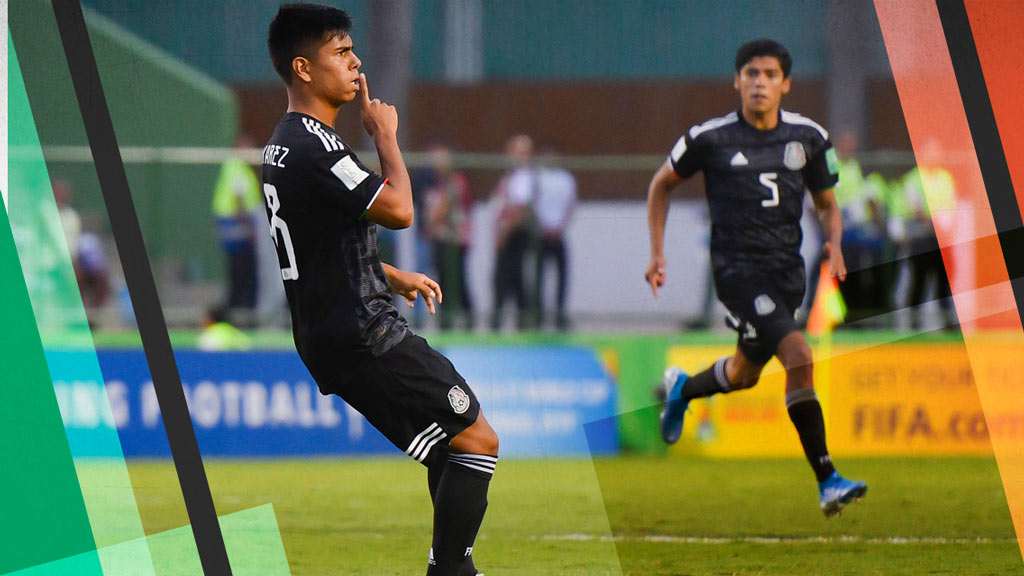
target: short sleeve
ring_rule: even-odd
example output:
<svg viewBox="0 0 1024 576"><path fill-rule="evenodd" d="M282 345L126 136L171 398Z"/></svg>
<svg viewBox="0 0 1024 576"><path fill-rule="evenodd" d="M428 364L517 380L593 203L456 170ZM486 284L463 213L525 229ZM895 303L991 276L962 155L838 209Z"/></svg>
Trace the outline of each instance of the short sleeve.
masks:
<svg viewBox="0 0 1024 576"><path fill-rule="evenodd" d="M322 149L317 151L309 175L316 191L324 195L329 204L337 208L345 220L353 221L363 218L387 182L384 178L362 164L354 153L345 146L339 150L327 151Z"/></svg>
<svg viewBox="0 0 1024 576"><path fill-rule="evenodd" d="M703 168L703 155L702 151L703 147L697 141L690 137L689 132L680 137L670 152L668 160L676 173L683 178L688 178Z"/></svg>
<svg viewBox="0 0 1024 576"><path fill-rule="evenodd" d="M835 187L839 180L839 162L834 148L829 140L824 140L818 147L817 152L813 154L803 170L803 174L806 186L813 193L819 193Z"/></svg>

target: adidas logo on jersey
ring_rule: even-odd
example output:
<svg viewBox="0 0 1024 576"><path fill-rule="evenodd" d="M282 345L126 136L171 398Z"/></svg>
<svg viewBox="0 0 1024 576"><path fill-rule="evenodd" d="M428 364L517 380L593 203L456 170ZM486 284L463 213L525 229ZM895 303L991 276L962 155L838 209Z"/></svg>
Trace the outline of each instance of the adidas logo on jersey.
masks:
<svg viewBox="0 0 1024 576"><path fill-rule="evenodd" d="M745 166L749 164L748 159L744 156L742 152L737 152L730 161L730 166Z"/></svg>

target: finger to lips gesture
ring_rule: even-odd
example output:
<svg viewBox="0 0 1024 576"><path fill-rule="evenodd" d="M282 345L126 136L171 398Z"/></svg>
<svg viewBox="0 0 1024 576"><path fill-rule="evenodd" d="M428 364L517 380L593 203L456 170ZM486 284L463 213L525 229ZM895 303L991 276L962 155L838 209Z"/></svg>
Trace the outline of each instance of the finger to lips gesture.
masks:
<svg viewBox="0 0 1024 576"><path fill-rule="evenodd" d="M398 124L398 116L395 108L377 99L370 99L366 75L361 73L360 77L361 107L361 118L364 128L371 137L383 134L393 134L397 132Z"/></svg>

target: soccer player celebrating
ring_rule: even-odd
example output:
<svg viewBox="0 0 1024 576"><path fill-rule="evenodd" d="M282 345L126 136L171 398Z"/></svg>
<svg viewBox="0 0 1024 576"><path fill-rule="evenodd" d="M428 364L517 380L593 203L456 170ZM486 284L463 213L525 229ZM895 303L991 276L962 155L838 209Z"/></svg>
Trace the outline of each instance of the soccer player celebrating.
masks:
<svg viewBox="0 0 1024 576"><path fill-rule="evenodd" d="M755 40L740 47L736 55L734 87L740 94L741 110L690 128L675 144L666 163L654 175L648 189L648 213L652 255L645 276L655 296L667 279L663 244L669 192L683 180L703 169L712 225L711 258L717 295L729 311L728 323L739 332L736 352L691 377L675 366L666 370L664 380L667 404L661 416L661 436L668 445L678 441L689 400L754 387L771 356L777 356L786 370L786 406L819 484L820 508L830 517L866 493L866 483L849 481L837 473L827 450L823 414L813 387L813 359L808 342L795 323L794 313L801 304L805 289L805 268L799 251L802 238L800 223L805 192L809 188L825 234L824 252L834 277L845 280L846 270L840 247L842 221L832 190L838 180L836 157L826 131L812 120L780 108L782 96L790 91L792 58L783 46L772 40Z"/></svg>
<svg viewBox="0 0 1024 576"><path fill-rule="evenodd" d="M449 361L411 331L392 303L392 291L404 297L410 306L421 296L431 314L442 299L441 286L423 274L403 271L382 263L378 255L377 225L397 229L409 227L414 217L410 179L397 143L398 116L394 107L372 98L350 35L351 20L343 10L310 4L282 5L269 28L268 45L272 63L286 85L290 105L263 152L263 190L291 312L296 349L324 394L338 394L406 454L427 467L428 486L434 506L433 537L427 576L476 576L471 551L487 505L486 493L497 461L498 439L481 412L477 397ZM372 138L380 159L382 176L365 167L333 128L340 106L359 98L363 128Z"/></svg>

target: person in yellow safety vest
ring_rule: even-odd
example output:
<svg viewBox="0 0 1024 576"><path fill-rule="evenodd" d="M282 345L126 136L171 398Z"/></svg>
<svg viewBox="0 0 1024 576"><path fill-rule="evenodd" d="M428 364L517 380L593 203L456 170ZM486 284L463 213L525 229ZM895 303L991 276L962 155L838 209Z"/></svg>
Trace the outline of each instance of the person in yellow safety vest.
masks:
<svg viewBox="0 0 1024 576"><path fill-rule="evenodd" d="M833 190L843 216L843 233L842 244L848 270L853 272L844 283L838 285L847 308L847 322L869 319L882 313L887 307L882 270L880 266L884 261L885 233L884 211L882 205L882 189L878 188L875 174L866 179L854 155L859 145L853 133L845 132L836 137L835 146L839 161L839 182Z"/></svg>
<svg viewBox="0 0 1024 576"><path fill-rule="evenodd" d="M898 257L906 258L909 265L908 297L905 305L911 308L911 325L913 329L921 329L923 323L921 304L925 303L926 288L929 283L934 283L934 295L943 313L942 321L945 329L955 329L957 321L952 301L948 277L952 275L953 270L945 265L940 251L935 228L943 229L951 226L956 202L955 180L950 172L941 166L943 156L939 142L932 140L924 145L918 157L920 162L902 177L897 188L897 195L902 196L893 203L898 221L890 221L890 232L894 234Z"/></svg>
<svg viewBox="0 0 1024 576"><path fill-rule="evenodd" d="M248 351L251 346L251 340L249 336L228 322L224 308L217 307L208 310L204 319L204 325L197 342L197 348L204 351Z"/></svg>
<svg viewBox="0 0 1024 576"><path fill-rule="evenodd" d="M255 215L259 215L263 207L263 200L259 181L251 167L242 158L230 158L222 164L219 176L213 193L212 206L219 242L227 257L228 285L226 304L231 312L242 310L251 313L257 302L257 272ZM246 141L243 136L238 142L238 147L244 147Z"/></svg>

